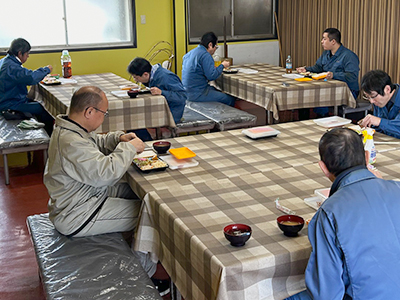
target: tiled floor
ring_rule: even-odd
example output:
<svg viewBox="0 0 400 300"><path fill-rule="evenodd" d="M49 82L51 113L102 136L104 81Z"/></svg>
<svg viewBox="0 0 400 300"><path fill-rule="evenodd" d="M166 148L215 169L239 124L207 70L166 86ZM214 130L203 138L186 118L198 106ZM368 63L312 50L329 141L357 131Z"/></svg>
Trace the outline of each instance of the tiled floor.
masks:
<svg viewBox="0 0 400 300"><path fill-rule="evenodd" d="M48 193L42 182L42 176L43 172L41 166L32 166L21 168L10 168L10 185L6 186L4 182L4 169L0 167L0 279L0 300L43 300L45 299L38 276L38 272L36 260L31 242L25 221L28 215L46 212L47 208Z"/></svg>

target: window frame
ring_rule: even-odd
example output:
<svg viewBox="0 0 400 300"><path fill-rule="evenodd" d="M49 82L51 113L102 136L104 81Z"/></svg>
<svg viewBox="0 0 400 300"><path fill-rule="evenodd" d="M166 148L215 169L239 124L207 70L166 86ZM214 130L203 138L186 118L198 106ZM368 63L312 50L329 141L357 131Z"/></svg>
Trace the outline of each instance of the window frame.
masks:
<svg viewBox="0 0 400 300"><path fill-rule="evenodd" d="M63 50L76 51L82 51L103 50L116 49L133 48L137 48L137 34L136 13L135 0L126 0L129 2L130 10L130 25L132 29L130 31L130 35L131 41L129 42L103 43L99 45L91 44L81 44L59 45L37 46L32 46L30 53L50 53L59 52ZM9 48L9 45L5 47L0 47L0 55L6 55ZM65 17L65 1L67 0L62 0L64 9L64 19ZM64 30L64 34L67 35L67 25L65 25ZM67 22L68 20L63 21Z"/></svg>
<svg viewBox="0 0 400 300"><path fill-rule="evenodd" d="M269 40L277 39L277 32L274 14L278 11L278 0L272 0L272 34L264 34L242 35L235 35L234 29L235 25L235 17L233 13L234 9L234 0L229 0L231 4L230 12L231 16L231 21L230 25L227 20L227 27L226 42L244 42L248 41ZM197 0L186 0L185 3L186 23L187 41L188 45L198 44L201 40L201 36L199 37L190 37L190 13L189 2ZM225 36L218 36L218 41L223 41ZM209 30L205 30L204 33L208 31Z"/></svg>

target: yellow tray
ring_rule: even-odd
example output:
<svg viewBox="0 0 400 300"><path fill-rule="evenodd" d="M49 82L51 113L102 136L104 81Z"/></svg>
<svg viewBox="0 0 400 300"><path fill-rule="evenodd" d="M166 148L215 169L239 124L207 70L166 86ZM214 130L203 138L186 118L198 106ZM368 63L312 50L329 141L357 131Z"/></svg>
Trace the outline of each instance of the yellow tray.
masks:
<svg viewBox="0 0 400 300"><path fill-rule="evenodd" d="M312 81L313 79L306 77L302 78L295 78L296 81Z"/></svg>
<svg viewBox="0 0 400 300"><path fill-rule="evenodd" d="M191 158L196 156L196 154L188 148L186 147L180 147L182 148L178 148L170 149L169 152L178 159L184 159Z"/></svg>

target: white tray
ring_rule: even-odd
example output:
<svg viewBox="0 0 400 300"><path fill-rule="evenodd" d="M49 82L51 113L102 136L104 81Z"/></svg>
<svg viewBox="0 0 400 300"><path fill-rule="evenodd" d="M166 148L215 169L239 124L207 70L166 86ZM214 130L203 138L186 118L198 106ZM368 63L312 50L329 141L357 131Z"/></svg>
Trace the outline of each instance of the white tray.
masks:
<svg viewBox="0 0 400 300"><path fill-rule="evenodd" d="M192 167L196 166L200 163L199 162L192 158L184 159L177 159L172 155L167 155L159 157L163 160L169 165L169 168L173 170L178 169Z"/></svg>
<svg viewBox="0 0 400 300"><path fill-rule="evenodd" d="M320 209L319 208L318 203L322 203L323 202L321 198L317 196L313 197L307 198L304 199L305 204L316 210Z"/></svg>
<svg viewBox="0 0 400 300"><path fill-rule="evenodd" d="M289 79L304 78L304 76L299 74L293 73L291 74L282 74L282 77L289 78Z"/></svg>
<svg viewBox="0 0 400 300"><path fill-rule="evenodd" d="M260 127L255 127L243 130L242 133L249 137L253 139L257 139L260 138L277 136L281 132L268 126L258 126Z"/></svg>
<svg viewBox="0 0 400 300"><path fill-rule="evenodd" d="M328 128L342 126L351 123L351 120L343 118L337 116L334 116L330 117L318 119L315 119L313 120L317 125Z"/></svg>
<svg viewBox="0 0 400 300"><path fill-rule="evenodd" d="M119 98L130 98L128 94L127 95L127 90L119 90L115 91L111 91L111 94Z"/></svg>

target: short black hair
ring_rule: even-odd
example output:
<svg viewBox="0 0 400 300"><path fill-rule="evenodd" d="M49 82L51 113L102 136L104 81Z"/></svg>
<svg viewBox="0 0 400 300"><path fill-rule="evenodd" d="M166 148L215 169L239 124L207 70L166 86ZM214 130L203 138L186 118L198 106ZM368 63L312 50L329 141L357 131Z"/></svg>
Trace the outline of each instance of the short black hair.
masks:
<svg viewBox="0 0 400 300"><path fill-rule="evenodd" d="M324 30L324 33L328 33L329 40L333 40L332 39L336 40L337 43L341 44L341 35L340 31L336 28L328 28Z"/></svg>
<svg viewBox="0 0 400 300"><path fill-rule="evenodd" d="M384 89L386 85L390 85L392 91L396 88L395 84L393 84L390 76L385 72L381 70L372 70L368 72L362 77L361 84L361 88L365 93L369 94L373 91L374 91L383 96L384 94Z"/></svg>
<svg viewBox="0 0 400 300"><path fill-rule="evenodd" d="M97 107L102 100L104 92L99 88L95 86L84 86L74 92L71 99L70 107L69 109L70 113L78 113L83 112L86 108L91 107Z"/></svg>
<svg viewBox="0 0 400 300"><path fill-rule="evenodd" d="M146 72L150 73L152 68L152 67L149 61L145 59L140 57L137 57L131 61L127 69L128 72L133 75L141 76Z"/></svg>
<svg viewBox="0 0 400 300"><path fill-rule="evenodd" d="M319 145L319 152L322 163L324 162L329 172L336 177L342 172L349 168L362 165L366 167L365 153L363 143L360 136L353 130L346 128L336 128L325 133L320 140Z"/></svg>
<svg viewBox="0 0 400 300"><path fill-rule="evenodd" d="M208 45L211 41L213 47L217 44L218 40L218 37L212 32L206 32L202 37L200 43L202 45L207 49L208 49Z"/></svg>
<svg viewBox="0 0 400 300"><path fill-rule="evenodd" d="M9 54L14 56L18 56L18 54L20 51L22 55L30 51L31 50L31 46L29 42L22 38L17 38L12 41L10 47L7 52Z"/></svg>

